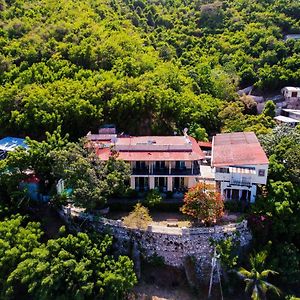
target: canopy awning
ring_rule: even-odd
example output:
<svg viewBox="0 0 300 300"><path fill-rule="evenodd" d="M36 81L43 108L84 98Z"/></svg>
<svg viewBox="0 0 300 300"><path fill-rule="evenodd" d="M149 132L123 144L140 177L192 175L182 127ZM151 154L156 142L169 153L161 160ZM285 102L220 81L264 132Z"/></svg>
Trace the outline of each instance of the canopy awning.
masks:
<svg viewBox="0 0 300 300"><path fill-rule="evenodd" d="M256 173L256 172L255 168L239 167L229 167L229 172L232 173L248 174L252 174L255 175Z"/></svg>

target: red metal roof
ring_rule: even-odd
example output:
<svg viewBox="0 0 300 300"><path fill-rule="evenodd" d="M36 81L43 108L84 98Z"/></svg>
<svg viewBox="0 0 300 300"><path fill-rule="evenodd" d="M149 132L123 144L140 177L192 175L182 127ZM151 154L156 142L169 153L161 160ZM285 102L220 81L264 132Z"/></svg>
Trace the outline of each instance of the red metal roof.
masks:
<svg viewBox="0 0 300 300"><path fill-rule="evenodd" d="M239 132L233 133L218 134L213 138L212 159L212 166L216 167L220 166L230 166L251 165L255 165L268 164L268 159L258 140L256 136L253 132Z"/></svg>
<svg viewBox="0 0 300 300"><path fill-rule="evenodd" d="M208 148L212 148L212 143L211 142L199 141L198 144L200 147L201 149L201 147Z"/></svg>
<svg viewBox="0 0 300 300"><path fill-rule="evenodd" d="M189 147L192 149L182 150L166 150L148 151L144 150L138 151L131 151L129 146L129 151L123 150L118 152L119 156L118 157L126 161L187 161L200 160L205 158L205 156L194 138L188 137L191 143ZM171 137L155 137L156 142L164 145L169 144L173 145L179 144L180 146L181 143L178 137ZM108 160L110 153L110 148L97 148L96 152L99 157L103 160ZM130 145L130 138L118 138L118 144L126 144ZM144 140L149 140L149 138L155 138L153 137L140 137ZM135 142L139 137L134 137Z"/></svg>

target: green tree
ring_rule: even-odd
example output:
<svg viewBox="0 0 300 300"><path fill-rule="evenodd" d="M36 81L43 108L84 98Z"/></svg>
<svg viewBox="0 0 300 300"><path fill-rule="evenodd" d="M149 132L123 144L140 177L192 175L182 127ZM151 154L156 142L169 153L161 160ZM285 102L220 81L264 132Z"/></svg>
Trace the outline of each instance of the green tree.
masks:
<svg viewBox="0 0 300 300"><path fill-rule="evenodd" d="M193 137L198 141L208 141L208 135L205 129L202 127L194 123L189 128L189 135Z"/></svg>
<svg viewBox="0 0 300 300"><path fill-rule="evenodd" d="M147 194L145 200L145 205L148 207L154 207L162 202L162 197L160 193L157 189L151 189Z"/></svg>
<svg viewBox="0 0 300 300"><path fill-rule="evenodd" d="M275 116L275 112L276 106L273 101L270 100L266 102L263 110L263 114L266 116L268 116L272 118L276 117Z"/></svg>
<svg viewBox="0 0 300 300"><path fill-rule="evenodd" d="M269 269L264 269L264 265L267 254L266 252L260 252L255 255L250 255L250 261L251 271L249 271L244 268L240 268L237 272L238 276L243 279L246 285L245 291L251 293L251 300L265 300L267 292L271 291L279 296L281 293L279 289L275 286L267 281L270 274L275 275L279 273Z"/></svg>
<svg viewBox="0 0 300 300"><path fill-rule="evenodd" d="M129 215L124 218L124 224L129 227L134 228L142 229L146 229L148 225L152 222L152 219L150 215L149 214L149 209L141 205L141 203L137 203L134 208L134 209Z"/></svg>
<svg viewBox="0 0 300 300"><path fill-rule="evenodd" d="M102 237L92 234L80 233L49 240L45 243L41 242L42 233L39 223L29 222L23 217L17 215L0 222L0 269L1 277L0 281L1 293L1 299L29 298L38 299L122 299L125 293L135 285L137 281L133 268L133 262L126 256L115 257L111 254L112 238L108 236Z"/></svg>
<svg viewBox="0 0 300 300"><path fill-rule="evenodd" d="M211 225L221 218L223 214L224 204L220 194L214 190L214 186L207 184L199 183L194 187L190 188L184 197L184 203L180 210L184 213L188 215L207 225Z"/></svg>
<svg viewBox="0 0 300 300"><path fill-rule="evenodd" d="M32 251L28 258L19 263L15 270L9 275L8 282L7 295L13 294L15 285L22 284L27 290L30 295L37 299L69 299L74 297L77 299L121 299L125 292L132 288L136 282L136 277L133 271L133 263L128 257L122 256L115 260L105 253L112 244L111 238L105 237L101 242L94 242L84 233L80 233L75 236L71 235L55 240L50 240L39 248Z"/></svg>
<svg viewBox="0 0 300 300"><path fill-rule="evenodd" d="M25 259L30 256L31 251L41 246L40 239L43 234L39 223L33 222L28 222L25 217L19 215L15 215L5 219L0 222L0 273L1 277L0 282L0 291L1 299L5 296L5 291L8 287L8 278L15 269L17 265Z"/></svg>
<svg viewBox="0 0 300 300"><path fill-rule="evenodd" d="M0 165L0 173L1 171L0 181L10 197L15 198L14 196L19 189L20 182L28 176L27 173L32 172L40 179L40 192L47 195L53 188L56 178L52 171L54 162L51 152L66 147L68 143L68 136L62 136L60 126L51 134L46 131L46 139L41 142L27 138L26 137L26 142L29 148L28 149L20 148L16 151L10 152L8 156ZM20 197L20 193L16 194Z"/></svg>
<svg viewBox="0 0 300 300"><path fill-rule="evenodd" d="M86 208L89 210L102 207L110 196L124 193L127 187L126 182L129 178L129 165L123 161L119 159L117 153L112 150L109 159L105 162L98 157L93 148L87 148L86 141L83 141L83 144L71 144L65 149L52 152L51 155L54 161L53 168L53 172L59 180L61 177L65 182L65 186L72 189L72 192L69 198L73 201L75 205Z"/></svg>

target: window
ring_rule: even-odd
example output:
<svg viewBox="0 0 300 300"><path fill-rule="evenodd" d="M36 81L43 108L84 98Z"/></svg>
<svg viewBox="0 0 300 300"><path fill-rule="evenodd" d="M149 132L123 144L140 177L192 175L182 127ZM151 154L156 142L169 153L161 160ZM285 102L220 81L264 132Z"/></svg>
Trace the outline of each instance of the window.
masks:
<svg viewBox="0 0 300 300"><path fill-rule="evenodd" d="M136 161L136 169L142 169L146 168L146 164L145 161Z"/></svg>
<svg viewBox="0 0 300 300"><path fill-rule="evenodd" d="M185 162L183 161L176 161L175 165L176 169L184 169L185 167Z"/></svg>
<svg viewBox="0 0 300 300"><path fill-rule="evenodd" d="M227 168L216 168L216 172L221 173L229 173L229 169Z"/></svg>
<svg viewBox="0 0 300 300"><path fill-rule="evenodd" d="M292 92L291 95L291 97L296 98L297 96L297 92Z"/></svg>
<svg viewBox="0 0 300 300"><path fill-rule="evenodd" d="M258 174L258 176L262 176L261 177L265 176L265 170L263 169L259 169Z"/></svg>
<svg viewBox="0 0 300 300"><path fill-rule="evenodd" d="M166 168L165 161L156 161L155 164L155 168L158 169L165 169Z"/></svg>

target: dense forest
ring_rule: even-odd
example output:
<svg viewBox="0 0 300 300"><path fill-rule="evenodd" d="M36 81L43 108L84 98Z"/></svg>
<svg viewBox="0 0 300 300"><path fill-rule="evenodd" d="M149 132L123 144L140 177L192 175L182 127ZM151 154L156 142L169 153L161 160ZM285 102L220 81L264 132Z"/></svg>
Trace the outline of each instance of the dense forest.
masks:
<svg viewBox="0 0 300 300"><path fill-rule="evenodd" d="M232 207L246 215L254 237L250 253L255 257L260 257L262 264L254 266L255 259L238 263L252 270L248 274L252 279L275 270L277 275L269 277L282 291L281 298L292 299L288 295L299 294L300 272L300 189L300 128L274 127L275 103L268 101L260 115L253 99L245 95L239 97L236 90L252 85L257 93L273 94L286 85L300 85L300 40L285 39L285 34L300 33L300 0L226 0L222 1L202 0L62 0L0 0L0 137L8 135L26 137L30 149L13 152L0 163L0 239L0 299L13 299L21 294L38 299L54 299L59 293L62 299L68 299L76 293L77 299L114 299L127 293L136 282L132 261L125 257L117 258L112 256L112 240L107 237L97 238L89 232L76 235L60 232L55 238L46 239L39 223L33 223L19 214L21 206L30 207L20 192L18 183L28 176L26 171L33 170L40 180L40 193L51 194L55 188L55 183L62 178L73 187L73 201L80 206L92 209L104 203L113 195L124 194L124 184L129 174L128 166L112 157L106 164L74 142L91 130L96 131L99 126L106 123L115 123L119 131L131 134L173 134L188 126L190 134L203 140L220 131L255 131L269 158L268 184L261 190L255 204L250 208ZM228 255L228 270L236 267ZM71 276L62 282L60 275L66 272ZM102 280L94 281L97 275Z"/></svg>
<svg viewBox="0 0 300 300"><path fill-rule="evenodd" d="M45 131L53 132L60 124L64 133L69 133L73 140L104 123L115 123L119 130L134 134L169 134L187 127L194 131L204 128L209 135L222 129L227 131L244 130L266 131L274 125L266 115L256 117L255 104L248 99L239 100L235 92L237 88L252 85L261 91L276 90L287 84L291 85L300 81L300 41L284 40L285 33L300 33L300 8L298 0L270 0L200 1L158 0L154 1L138 0L90 0L84 1L72 0L58 1L34 0L28 1L0 0L0 135L19 135L42 139Z"/></svg>

